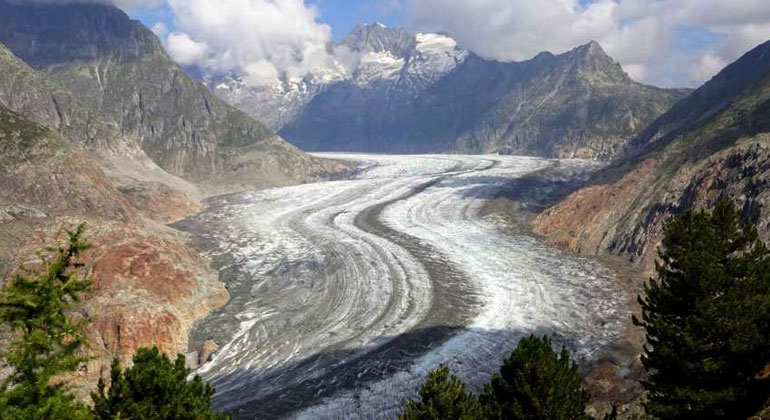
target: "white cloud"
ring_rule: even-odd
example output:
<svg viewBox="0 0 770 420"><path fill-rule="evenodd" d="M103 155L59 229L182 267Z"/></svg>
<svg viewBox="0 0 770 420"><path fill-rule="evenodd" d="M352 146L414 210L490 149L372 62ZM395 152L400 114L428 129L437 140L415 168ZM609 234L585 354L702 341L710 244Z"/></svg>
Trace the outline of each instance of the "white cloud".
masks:
<svg viewBox="0 0 770 420"><path fill-rule="evenodd" d="M446 31L452 34L462 45L484 57L505 61L528 59L543 50L562 52L593 39L599 41L611 55L621 63L629 74L641 81L670 86L697 85L750 48L770 38L770 0L595 0L583 6L578 0L404 0L411 25L416 29ZM699 46L686 45L688 40L678 38L695 32L704 32L715 38Z"/></svg>
<svg viewBox="0 0 770 420"><path fill-rule="evenodd" d="M162 38L166 36L169 32L167 26L162 22L157 22L150 28L157 36Z"/></svg>
<svg viewBox="0 0 770 420"><path fill-rule="evenodd" d="M176 32L168 37L169 52L173 58L185 64L197 64L206 71L222 73L235 72L242 74L246 79L255 84L270 83L280 76L292 78L300 77L334 68L336 62L327 50L327 46L331 40L331 27L317 22L318 10L305 4L302 0L167 0L174 15Z"/></svg>
<svg viewBox="0 0 770 420"><path fill-rule="evenodd" d="M166 46L170 55L179 63L185 65L189 65L194 64L206 58L207 52L209 49L206 44L193 41L187 34L175 32L169 35L166 42Z"/></svg>
<svg viewBox="0 0 770 420"><path fill-rule="evenodd" d="M452 34L461 44L480 55L506 61L528 59L542 51L561 52L600 36L612 30L614 25L613 10L618 6L610 1L598 1L584 9L578 6L578 0L410 0L407 10L413 25L418 28L446 31Z"/></svg>
<svg viewBox="0 0 770 420"><path fill-rule="evenodd" d="M587 5L585 0L376 0L375 4L381 16L404 12L406 25L416 30L449 32L464 47L484 57L504 61L529 59L543 50L559 53L592 40L599 41L611 56L620 62L628 73L637 80L663 86L696 86L752 47L770 38L770 0L592 0ZM354 67L360 58L355 53L338 48L332 54L327 50L331 39L331 27L318 21L320 11L301 0L85 0L110 2L129 9L168 6L174 17L174 32L170 33L162 24L153 26L153 31L166 40L170 55L183 64L194 64L209 72L240 74L253 84L271 83L280 77L296 78ZM74 0L14 0L59 3Z"/></svg>
<svg viewBox="0 0 770 420"><path fill-rule="evenodd" d="M697 66L693 68L693 78L700 80L706 80L712 77L728 64L727 62L712 52L708 52L700 57L700 60Z"/></svg>

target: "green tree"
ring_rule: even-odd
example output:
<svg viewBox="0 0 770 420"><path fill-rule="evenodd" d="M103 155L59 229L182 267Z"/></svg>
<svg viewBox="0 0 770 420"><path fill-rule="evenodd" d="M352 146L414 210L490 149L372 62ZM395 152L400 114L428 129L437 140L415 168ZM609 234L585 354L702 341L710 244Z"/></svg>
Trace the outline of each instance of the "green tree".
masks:
<svg viewBox="0 0 770 420"><path fill-rule="evenodd" d="M555 352L548 337L537 338L533 335L521 339L509 358L505 360L500 373L495 375L485 387L481 402L485 408L486 418L501 420L586 420L591 419L584 413L589 396L582 388L577 365L571 362L567 349L563 347L560 355Z"/></svg>
<svg viewBox="0 0 770 420"><path fill-rule="evenodd" d="M758 410L769 394L768 381L760 378L759 373L770 361L770 253L761 241L755 228L741 220L733 204L725 202L717 205L712 212L690 210L673 219L665 226L662 247L659 251L660 262L656 264L656 276L647 283L639 300L642 310L642 319L633 318L636 324L645 328L648 342L642 361L650 375L643 384L648 392L647 413L659 419L698 420L745 418Z"/></svg>
<svg viewBox="0 0 770 420"><path fill-rule="evenodd" d="M406 411L398 418L402 420L479 420L483 418L480 404L474 395L470 394L467 390L466 384L450 373L448 366L442 365L437 369L429 372L426 382L421 389L419 401L411 400L407 403Z"/></svg>
<svg viewBox="0 0 770 420"><path fill-rule="evenodd" d="M48 420L70 420L85 419L89 417L88 408L74 399L64 382L53 380L56 376L74 371L88 359L78 353L87 340L82 331L88 320L73 321L68 315L78 303L80 294L89 288L91 281L78 278L73 272L79 256L88 246L83 237L84 226L80 225L75 231L68 232L68 244L57 249L55 258L49 261L44 260L44 272L37 274L27 270L24 275L15 275L0 294L0 321L10 326L15 334L14 339L2 354L3 361L12 373L0 384L0 415L1 419Z"/></svg>
<svg viewBox="0 0 770 420"><path fill-rule="evenodd" d="M100 380L97 392L91 395L94 402L93 411L98 420L134 419L139 420L227 420L229 416L212 412L210 405L214 390L212 386L204 383L197 374L191 381L186 380L191 371L185 367L185 357L179 354L174 362L156 348L143 348L138 350L133 359L133 366L123 371L117 360L113 361L111 372L111 383L108 391L104 382Z"/></svg>

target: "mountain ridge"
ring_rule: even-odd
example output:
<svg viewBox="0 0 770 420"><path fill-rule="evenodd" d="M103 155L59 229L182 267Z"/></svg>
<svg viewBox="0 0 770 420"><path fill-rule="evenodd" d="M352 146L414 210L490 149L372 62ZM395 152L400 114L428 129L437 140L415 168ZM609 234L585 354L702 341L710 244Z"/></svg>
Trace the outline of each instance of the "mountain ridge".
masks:
<svg viewBox="0 0 770 420"><path fill-rule="evenodd" d="M9 43L9 49L62 86L73 92L114 123L123 136L134 138L137 144L152 160L169 173L199 184L210 192L222 192L302 182L334 169L333 165L308 156L286 143L275 132L216 97L203 85L189 76L169 58L157 36L139 22L131 19L120 9L110 5L73 3L64 5L17 5L0 0L0 43ZM244 159L232 159L234 149L246 152L260 170L260 178L241 170ZM38 20L53 23L44 27L36 24Z"/></svg>
<svg viewBox="0 0 770 420"><path fill-rule="evenodd" d="M728 199L739 203L744 218L756 224L765 240L770 236L770 173L770 41L751 50L698 89L689 97L660 117L634 139L618 159L591 179L588 184L539 216L535 228L553 243L577 252L595 255L619 255L641 264L647 273L651 273L665 220L690 208L708 208L718 201Z"/></svg>
<svg viewBox="0 0 770 420"><path fill-rule="evenodd" d="M347 58L350 52L359 54L352 68L320 80L311 76L295 82L283 81L281 88L251 87L236 78L212 78L207 82L216 94L252 115L263 117L286 138L303 149L411 153L455 152L472 153L514 153L548 157L584 157L608 160L639 130L687 94L689 90L661 89L634 82L595 40L562 54L541 53L530 60L506 63L484 59L460 48L452 38L444 34L416 33L376 25L358 25L346 38L329 48L343 48ZM559 73L576 72L572 80L564 80ZM542 83L534 77L551 79L553 84ZM550 130L549 126L563 124L558 130ZM601 120L590 119L599 112Z"/></svg>

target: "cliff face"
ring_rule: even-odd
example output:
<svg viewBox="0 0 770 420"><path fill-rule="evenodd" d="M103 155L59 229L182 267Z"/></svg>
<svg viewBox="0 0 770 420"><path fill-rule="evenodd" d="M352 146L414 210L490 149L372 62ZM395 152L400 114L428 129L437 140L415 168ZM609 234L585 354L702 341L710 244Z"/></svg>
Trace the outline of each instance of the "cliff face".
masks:
<svg viewBox="0 0 770 420"><path fill-rule="evenodd" d="M228 293L218 278L218 274L197 251L183 244L183 239L169 232L151 234L134 226L109 222L99 218L80 215L76 217L51 217L38 220L33 230L25 235L24 240L16 243L14 266L23 263L33 268L38 261L35 253L43 247L64 240L61 235L64 230L84 221L87 225L86 237L92 246L84 255L84 265L81 275L91 277L95 282L78 312L91 320L86 331L90 342L85 351L92 357L83 370L77 371L75 384L79 395L86 398L95 387L99 378L108 375L111 360L117 356L124 363L128 363L138 348L155 346L171 356L187 351L188 335L193 323L227 302ZM29 222L21 218L0 224L0 230L4 233L14 226Z"/></svg>
<svg viewBox="0 0 770 420"><path fill-rule="evenodd" d="M105 146L120 139L116 124L106 119L88 106L80 98L34 70L16 56L4 45L0 44L0 66L3 76L0 80L0 103L10 110L17 112L54 131L81 144Z"/></svg>
<svg viewBox="0 0 770 420"><path fill-rule="evenodd" d="M588 185L545 212L538 218L536 229L553 242L582 253L624 255L642 264L648 272L652 271L656 248L660 243L663 223L670 217L693 207L709 207L719 200L730 199L741 205L744 216L756 224L765 239L770 239L770 213L767 209L770 204L770 43L766 43L749 52L653 123L630 143L623 157L593 178Z"/></svg>

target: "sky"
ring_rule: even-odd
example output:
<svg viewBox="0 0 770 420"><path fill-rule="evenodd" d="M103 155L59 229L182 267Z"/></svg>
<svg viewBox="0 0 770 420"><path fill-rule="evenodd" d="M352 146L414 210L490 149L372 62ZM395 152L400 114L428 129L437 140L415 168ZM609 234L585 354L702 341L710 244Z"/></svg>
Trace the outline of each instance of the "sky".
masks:
<svg viewBox="0 0 770 420"><path fill-rule="evenodd" d="M340 59L326 47L329 42L341 39L358 24L378 22L417 31L442 31L452 35L460 46L486 58L502 61L527 60L543 50L559 53L595 39L635 80L663 87L697 87L751 48L770 39L770 0L359 0L112 0L131 15L153 29L163 40L172 57L183 64L196 65L209 72L241 74L253 84L269 83L279 77L300 77L325 71L340 65Z"/></svg>

